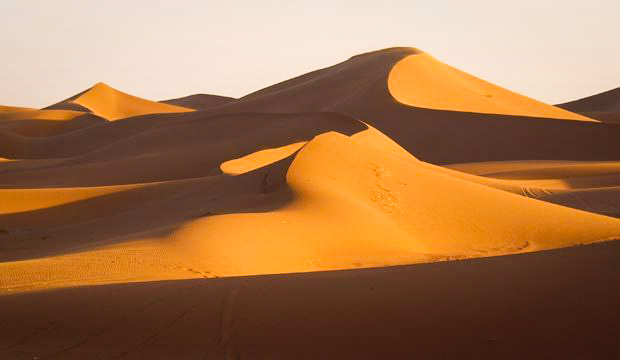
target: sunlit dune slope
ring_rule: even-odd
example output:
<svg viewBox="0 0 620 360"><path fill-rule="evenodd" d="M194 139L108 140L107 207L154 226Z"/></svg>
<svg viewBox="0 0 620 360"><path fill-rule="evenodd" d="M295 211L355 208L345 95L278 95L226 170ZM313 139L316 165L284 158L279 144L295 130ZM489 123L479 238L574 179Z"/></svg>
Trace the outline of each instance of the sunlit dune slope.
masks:
<svg viewBox="0 0 620 360"><path fill-rule="evenodd" d="M511 194L456 178L416 165L415 159L384 153L357 141L355 134L351 139L335 133L320 135L306 145L296 156L287 174L287 182L295 195L292 203L278 211L255 215L229 215L201 220L187 225L173 236L179 241L179 249L189 245L188 257L199 252L196 247L205 249L203 259L208 265L209 273L222 274L232 271L240 271L244 274L299 271L382 265L476 256L484 256L545 249L618 238L620 234L620 220L579 211ZM261 244L246 241L245 229L254 229L252 237L266 239ZM277 249L283 249L282 256L273 257ZM218 239L212 242L198 241L205 238Z"/></svg>
<svg viewBox="0 0 620 360"><path fill-rule="evenodd" d="M481 113L578 120L587 121L595 121L585 117L535 100L515 93L468 74L445 64L425 53L421 53L408 56L399 61L390 72L388 80L388 87L392 96L398 101L407 105L440 110L459 111Z"/></svg>
<svg viewBox="0 0 620 360"><path fill-rule="evenodd" d="M68 99L48 107L45 109L63 109L89 111L108 120L115 120L127 117L156 113L168 113L192 111L192 109L179 106L155 102L130 95L117 90L103 83L98 83L91 88Z"/></svg>

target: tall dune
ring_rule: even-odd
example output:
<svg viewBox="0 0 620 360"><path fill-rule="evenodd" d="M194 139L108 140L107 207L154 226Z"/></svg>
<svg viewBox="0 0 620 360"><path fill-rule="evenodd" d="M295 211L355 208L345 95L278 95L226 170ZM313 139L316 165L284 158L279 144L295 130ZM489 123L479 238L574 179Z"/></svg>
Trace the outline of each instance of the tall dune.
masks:
<svg viewBox="0 0 620 360"><path fill-rule="evenodd" d="M396 141L411 153L422 160L438 164L507 160L620 160L620 127L591 121L584 117L522 96L488 83L441 63L422 51L412 48L391 48L355 56L344 62L297 77L252 93L232 103L206 110L213 113L249 111L285 112L312 111L330 111L339 112L367 122ZM450 95L443 98L436 90L448 91ZM390 89L389 83L402 85ZM397 99L406 100L411 104L403 104Z"/></svg>

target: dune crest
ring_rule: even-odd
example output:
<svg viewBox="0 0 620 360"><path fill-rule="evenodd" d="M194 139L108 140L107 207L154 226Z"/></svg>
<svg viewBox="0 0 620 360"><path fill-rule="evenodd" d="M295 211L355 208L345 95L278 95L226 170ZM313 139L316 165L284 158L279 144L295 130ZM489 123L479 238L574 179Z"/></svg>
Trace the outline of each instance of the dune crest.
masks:
<svg viewBox="0 0 620 360"><path fill-rule="evenodd" d="M97 115L109 120L116 120L128 117L156 113L166 113L185 112L194 111L191 109L174 105L156 102L140 98L120 91L100 82L89 89L57 104L48 107L48 109L61 108L83 108Z"/></svg>

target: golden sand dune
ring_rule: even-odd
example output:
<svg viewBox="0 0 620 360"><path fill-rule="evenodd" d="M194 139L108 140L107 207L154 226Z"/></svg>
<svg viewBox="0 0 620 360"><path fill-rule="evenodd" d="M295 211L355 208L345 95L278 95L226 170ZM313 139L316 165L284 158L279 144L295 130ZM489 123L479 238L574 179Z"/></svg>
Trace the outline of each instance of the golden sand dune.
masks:
<svg viewBox="0 0 620 360"><path fill-rule="evenodd" d="M152 103L101 84L43 110L0 106L0 309L10 310L0 317L0 358L76 359L81 358L260 358L408 358L412 353L421 358L531 358L542 354L539 349L558 348L549 355L586 356L617 350L611 329L617 328L620 299L610 285L620 280L613 266L619 260L620 217L620 128L516 94L449 66L414 48L393 48L355 56L345 62L277 84L237 99L202 94ZM597 102L596 112L611 109Z"/></svg>
<svg viewBox="0 0 620 360"><path fill-rule="evenodd" d="M389 91L396 100L407 105L433 109L482 113L579 120L586 121L594 121L585 117L520 95L470 75L438 61L426 53L420 53L405 57L394 66L389 75L388 82Z"/></svg>
<svg viewBox="0 0 620 360"><path fill-rule="evenodd" d="M103 83L98 83L89 89L61 102L48 107L47 109L64 109L73 110L75 109L89 111L108 120L115 120L127 117L156 113L169 113L193 111L191 109L178 106L150 101L121 92Z"/></svg>

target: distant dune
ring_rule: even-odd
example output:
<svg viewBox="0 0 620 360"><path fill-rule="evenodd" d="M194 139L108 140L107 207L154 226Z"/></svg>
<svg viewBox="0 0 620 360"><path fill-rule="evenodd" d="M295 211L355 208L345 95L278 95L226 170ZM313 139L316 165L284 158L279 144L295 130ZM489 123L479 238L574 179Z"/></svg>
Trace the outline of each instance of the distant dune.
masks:
<svg viewBox="0 0 620 360"><path fill-rule="evenodd" d="M608 91L581 99L557 105L557 107L585 115L603 122L620 123L620 88L616 88Z"/></svg>
<svg viewBox="0 0 620 360"><path fill-rule="evenodd" d="M196 110L203 110L235 101L236 99L229 97L214 95L198 94L188 96L174 99L159 101L163 103L179 106Z"/></svg>
<svg viewBox="0 0 620 360"><path fill-rule="evenodd" d="M117 120L123 118L140 115L156 113L168 113L192 111L192 109L185 108L178 106L150 101L127 94L112 88L104 83L98 83L89 89L63 101L45 108L48 109L56 109L86 111L102 117L109 120Z"/></svg>
<svg viewBox="0 0 620 360"><path fill-rule="evenodd" d="M420 357L426 359L616 358L620 353L616 345L620 296L614 285L620 278L614 267L620 259L620 126L610 120L620 109L619 89L555 107L507 90L449 66L416 48L391 48L352 57L347 61L276 84L238 99L202 94L155 102L126 94L102 83L45 109L0 106L0 309L9 309L0 319L0 359L121 359L307 359L348 358L363 359Z"/></svg>

